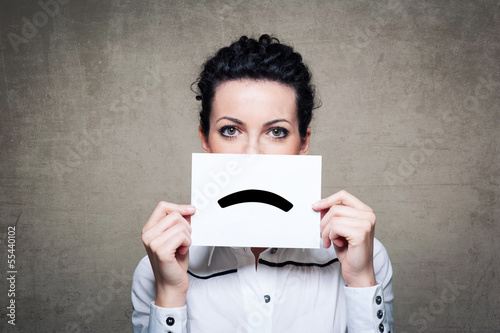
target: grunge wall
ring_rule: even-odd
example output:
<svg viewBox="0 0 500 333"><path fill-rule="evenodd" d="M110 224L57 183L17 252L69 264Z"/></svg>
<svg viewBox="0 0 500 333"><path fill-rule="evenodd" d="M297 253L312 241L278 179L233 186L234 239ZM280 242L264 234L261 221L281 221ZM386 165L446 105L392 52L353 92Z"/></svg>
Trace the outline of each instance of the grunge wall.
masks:
<svg viewBox="0 0 500 333"><path fill-rule="evenodd" d="M145 254L139 232L159 200L189 203L191 152L201 152L197 131L197 103L190 88L206 56L244 34L257 37L270 32L300 51L311 68L322 105L313 120L312 153L323 155L323 197L345 188L371 206L377 215L377 236L389 250L394 270L396 332L500 332L500 255L500 144L499 115L500 1L426 1L422 0L342 1L229 0L185 1L5 0L0 3L1 68L0 73L0 202L1 331L10 332L131 332L130 286L134 267ZM15 242L15 266L8 268L8 244ZM10 300L15 299L15 326L7 324ZM7 296L12 283L5 278L15 269L14 296ZM8 228L14 226L16 234L9 239Z"/></svg>

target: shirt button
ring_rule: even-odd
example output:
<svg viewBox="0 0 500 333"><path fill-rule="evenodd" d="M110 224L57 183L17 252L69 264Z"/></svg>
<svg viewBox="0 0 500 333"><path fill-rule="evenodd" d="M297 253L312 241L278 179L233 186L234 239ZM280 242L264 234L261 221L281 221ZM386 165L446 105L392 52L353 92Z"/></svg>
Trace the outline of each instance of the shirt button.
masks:
<svg viewBox="0 0 500 333"><path fill-rule="evenodd" d="M382 300L381 296L376 296L375 301L377 305L380 305L382 301Z"/></svg>
<svg viewBox="0 0 500 333"><path fill-rule="evenodd" d="M275 254L277 252L277 248L272 248L270 252L271 254Z"/></svg>
<svg viewBox="0 0 500 333"><path fill-rule="evenodd" d="M172 317L168 317L166 320L166 324L169 326L173 326L175 322L175 319Z"/></svg>
<svg viewBox="0 0 500 333"><path fill-rule="evenodd" d="M384 332L384 325L382 324L379 325L379 330L381 333Z"/></svg>
<svg viewBox="0 0 500 333"><path fill-rule="evenodd" d="M378 310L377 313L377 315L378 319L382 319L383 315L383 311L382 310Z"/></svg>
<svg viewBox="0 0 500 333"><path fill-rule="evenodd" d="M269 295L265 295L264 297L265 303L269 303L271 299Z"/></svg>

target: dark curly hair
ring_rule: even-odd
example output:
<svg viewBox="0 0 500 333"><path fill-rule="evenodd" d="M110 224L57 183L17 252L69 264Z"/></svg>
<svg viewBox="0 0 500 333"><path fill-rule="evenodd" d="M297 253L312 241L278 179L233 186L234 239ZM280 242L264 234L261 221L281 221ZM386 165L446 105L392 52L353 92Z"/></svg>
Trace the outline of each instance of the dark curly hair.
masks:
<svg viewBox="0 0 500 333"><path fill-rule="evenodd" d="M300 135L303 139L307 134L307 129L312 118L312 111L315 107L314 87L311 83L311 73L302 60L302 56L290 46L280 43L278 39L265 34L257 40L243 36L237 41L226 47L221 48L215 55L204 63L203 70L195 83L198 87L197 100L201 100L200 123L203 133L207 138L209 131L209 120L212 108L212 103L217 87L227 81L244 79L267 80L277 82L292 87L295 92Z"/></svg>

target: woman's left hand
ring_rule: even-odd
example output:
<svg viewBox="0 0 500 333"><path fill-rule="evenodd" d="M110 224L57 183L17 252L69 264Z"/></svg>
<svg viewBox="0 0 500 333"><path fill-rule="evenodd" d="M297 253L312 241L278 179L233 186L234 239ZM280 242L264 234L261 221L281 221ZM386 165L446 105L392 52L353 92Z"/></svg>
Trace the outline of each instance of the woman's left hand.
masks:
<svg viewBox="0 0 500 333"><path fill-rule="evenodd" d="M373 262L373 251L375 224L376 218L371 208L345 190L342 190L313 204L313 210L321 212L321 222L320 226L323 243L324 248L328 248L333 243L338 258L341 264L343 277L349 287L366 287L373 286L377 284L374 271Z"/></svg>

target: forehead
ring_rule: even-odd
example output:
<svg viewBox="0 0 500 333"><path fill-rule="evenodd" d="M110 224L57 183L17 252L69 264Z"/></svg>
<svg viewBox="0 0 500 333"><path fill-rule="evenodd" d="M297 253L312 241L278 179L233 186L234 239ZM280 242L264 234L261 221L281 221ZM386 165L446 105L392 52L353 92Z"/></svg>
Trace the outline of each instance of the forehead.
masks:
<svg viewBox="0 0 500 333"><path fill-rule="evenodd" d="M213 113L229 112L236 113L244 113L249 112L256 113L279 114L282 116L289 114L289 116L296 116L296 103L295 92L292 87L277 82L266 80L254 80L247 79L243 80L233 80L224 82L216 88L213 103Z"/></svg>

